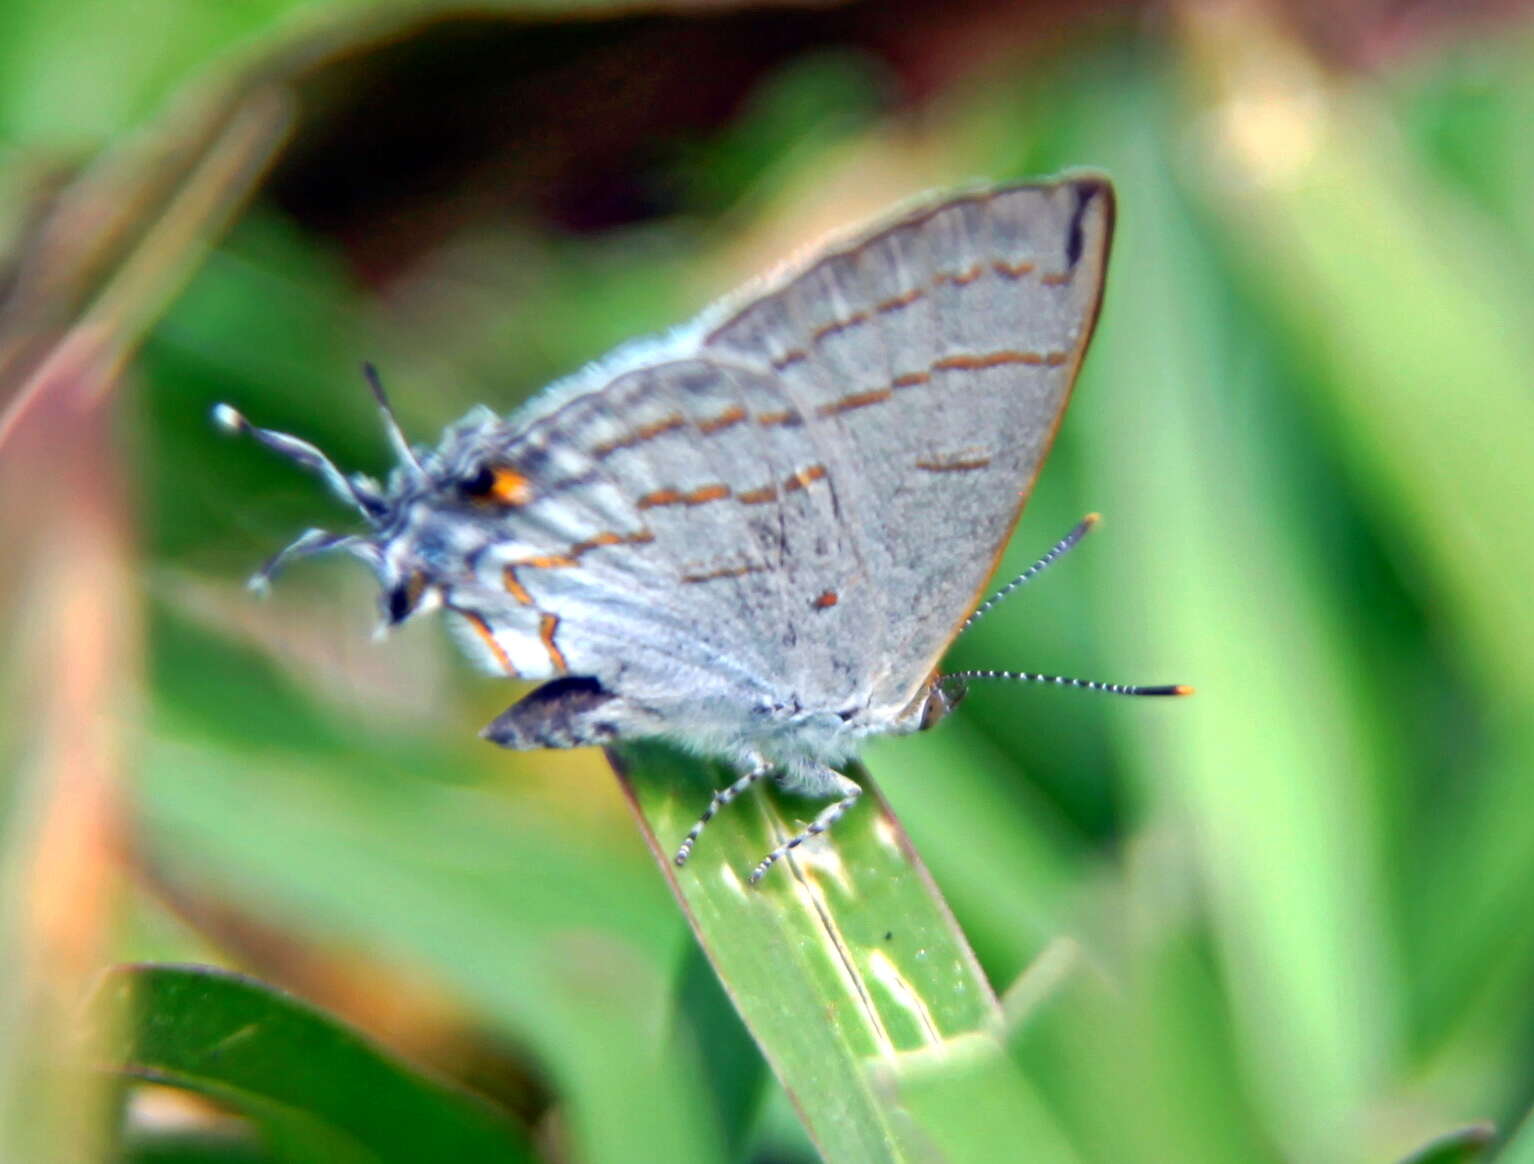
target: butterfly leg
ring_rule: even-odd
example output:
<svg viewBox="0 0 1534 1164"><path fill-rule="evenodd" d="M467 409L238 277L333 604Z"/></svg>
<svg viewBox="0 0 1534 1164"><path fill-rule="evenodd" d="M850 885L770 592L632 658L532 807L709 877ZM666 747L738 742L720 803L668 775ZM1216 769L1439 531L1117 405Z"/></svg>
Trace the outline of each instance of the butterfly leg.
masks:
<svg viewBox="0 0 1534 1164"><path fill-rule="evenodd" d="M756 885L775 863L807 840L828 830L855 804L862 792L860 786L848 778L830 769L826 769L822 775L840 799L821 812L805 829L771 851L754 869L748 879L751 885Z"/></svg>
<svg viewBox="0 0 1534 1164"><path fill-rule="evenodd" d="M679 867L685 864L695 843L704 829L716 814L772 770L771 765L760 757L756 757L751 767L729 786L716 791L702 815L682 841L673 861Z"/></svg>

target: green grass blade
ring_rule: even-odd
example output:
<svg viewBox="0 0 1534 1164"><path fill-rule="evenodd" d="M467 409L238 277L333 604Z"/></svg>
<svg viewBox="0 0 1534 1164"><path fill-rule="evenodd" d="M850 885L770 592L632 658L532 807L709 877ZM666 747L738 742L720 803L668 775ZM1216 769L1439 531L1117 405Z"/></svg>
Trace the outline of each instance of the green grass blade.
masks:
<svg viewBox="0 0 1534 1164"><path fill-rule="evenodd" d="M997 1039L981 1033L953 1041L936 1057L917 1052L891 1065L877 1064L873 1075L912 1118L928 1144L928 1158L952 1162L1026 1160L1033 1164L1068 1164L1081 1159L1063 1133L1046 1100L1038 1094Z"/></svg>
<svg viewBox="0 0 1534 1164"><path fill-rule="evenodd" d="M759 788L720 813L702 836L687 867L678 870L671 861L676 846L706 804L711 791L733 778L725 771L659 747L629 748L612 756L654 854L721 981L827 1160L910 1159L929 1157L934 1138L920 1129L921 1113L905 1106L898 1088L888 1087L888 1071L912 1052L942 1061L953 1052L954 1040L999 1028L1000 1008L970 949L895 818L861 770L854 773L869 794L826 838L805 845L753 889L745 877L766 852L816 811L815 804Z"/></svg>

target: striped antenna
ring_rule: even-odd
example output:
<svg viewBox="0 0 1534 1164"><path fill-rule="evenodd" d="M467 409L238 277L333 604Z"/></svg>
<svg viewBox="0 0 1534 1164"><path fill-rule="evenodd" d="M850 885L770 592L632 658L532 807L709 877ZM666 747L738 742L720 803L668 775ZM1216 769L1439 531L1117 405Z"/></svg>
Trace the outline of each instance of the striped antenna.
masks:
<svg viewBox="0 0 1534 1164"><path fill-rule="evenodd" d="M1100 521L1100 514L1089 513L1042 557L988 598L961 624L955 637L960 635L1017 589L1029 581L1062 557L1079 543Z"/></svg>
<svg viewBox="0 0 1534 1164"><path fill-rule="evenodd" d="M311 443L295 436L253 425L237 410L227 404L221 403L214 406L212 413L215 424L229 432L247 434L262 444L317 474L338 498L357 507L370 522L377 525L389 508L377 491L361 480L346 477L327 456Z"/></svg>
<svg viewBox="0 0 1534 1164"><path fill-rule="evenodd" d="M347 551L374 565L379 557L376 549L368 539L350 535L337 535L321 529L310 529L268 560L248 582L250 589L263 594L268 590L273 579L289 563L295 560L339 550Z"/></svg>
<svg viewBox="0 0 1534 1164"><path fill-rule="evenodd" d="M425 471L404 433L393 410L375 365L365 361L362 365L363 374L372 392L384 419L386 433L394 452L401 463L412 467L418 477L425 477Z"/></svg>
<svg viewBox="0 0 1534 1164"><path fill-rule="evenodd" d="M1050 684L1130 696L1186 696L1194 693L1194 687L1179 684L1146 686L1117 684L1060 676L1018 671L998 670L968 670L942 675L938 682L945 686L953 683L961 690L972 681L995 680Z"/></svg>

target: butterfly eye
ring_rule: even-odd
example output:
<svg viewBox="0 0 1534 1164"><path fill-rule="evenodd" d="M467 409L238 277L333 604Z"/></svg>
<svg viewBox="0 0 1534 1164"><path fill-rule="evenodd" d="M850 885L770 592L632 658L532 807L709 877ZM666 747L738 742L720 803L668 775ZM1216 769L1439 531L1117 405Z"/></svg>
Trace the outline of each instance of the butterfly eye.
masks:
<svg viewBox="0 0 1534 1164"><path fill-rule="evenodd" d="M483 465L473 475L460 480L458 488L464 496L477 501L493 502L509 506L525 504L532 496L531 483L526 476L507 466Z"/></svg>
<svg viewBox="0 0 1534 1164"><path fill-rule="evenodd" d="M489 495L495 484L494 472L488 466L481 466L475 474L459 481L459 491L467 497L476 498L481 498Z"/></svg>

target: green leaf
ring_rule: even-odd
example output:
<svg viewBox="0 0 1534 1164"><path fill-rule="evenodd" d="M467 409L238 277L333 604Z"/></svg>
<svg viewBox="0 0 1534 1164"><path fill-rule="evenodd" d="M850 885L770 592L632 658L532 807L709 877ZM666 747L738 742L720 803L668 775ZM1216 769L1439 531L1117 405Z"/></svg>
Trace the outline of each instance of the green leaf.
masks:
<svg viewBox="0 0 1534 1164"><path fill-rule="evenodd" d="M1488 1123L1480 1123L1451 1131L1435 1138L1401 1162L1401 1164L1471 1164L1486 1157L1489 1149L1496 1137L1495 1127Z"/></svg>
<svg viewBox="0 0 1534 1164"><path fill-rule="evenodd" d="M122 1074L183 1087L232 1106L254 1120L282 1158L340 1161L513 1161L533 1158L519 1129L485 1103L384 1053L351 1028L291 997L243 976L207 967L144 965L115 969L97 997L98 1019L109 1023L127 1013L114 1065Z"/></svg>

